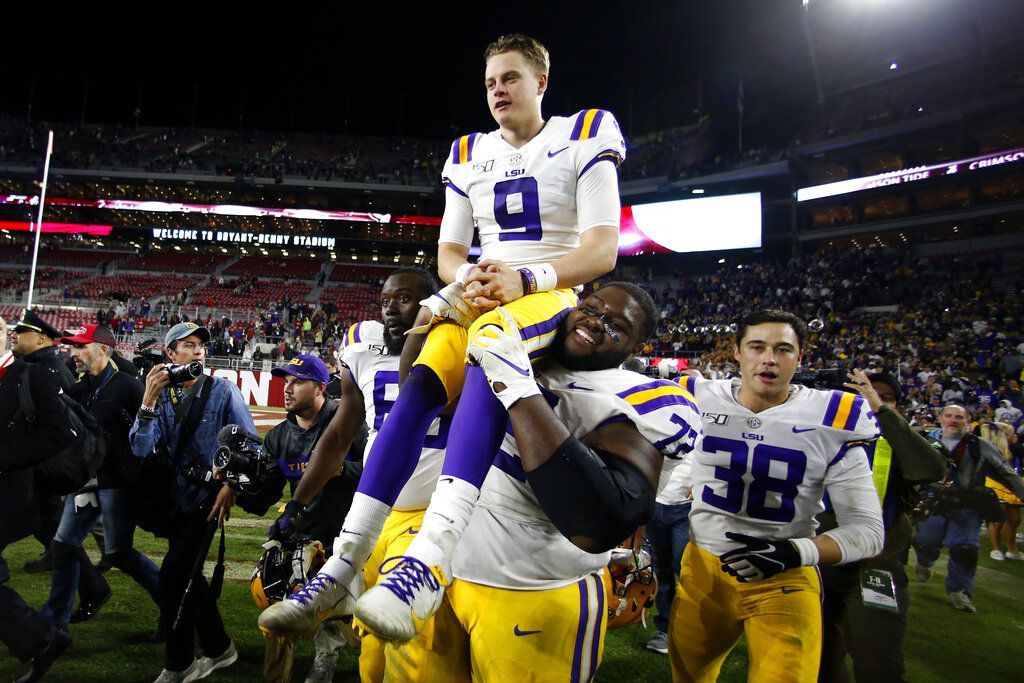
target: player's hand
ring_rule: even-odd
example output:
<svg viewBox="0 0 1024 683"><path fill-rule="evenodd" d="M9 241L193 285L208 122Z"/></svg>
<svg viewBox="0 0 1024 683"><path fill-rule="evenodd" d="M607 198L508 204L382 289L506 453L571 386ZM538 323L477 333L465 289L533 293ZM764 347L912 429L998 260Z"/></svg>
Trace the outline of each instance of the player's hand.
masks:
<svg viewBox="0 0 1024 683"><path fill-rule="evenodd" d="M268 529L268 540L277 540L283 542L289 542L295 539L300 533L300 528L302 524L302 516L305 509L304 505L293 499L286 504L285 509L277 519Z"/></svg>
<svg viewBox="0 0 1024 683"><path fill-rule="evenodd" d="M443 321L449 321L467 328L474 322L481 312L473 303L464 298L465 288L459 283L451 283L426 299L422 300L420 304L430 310L432 317L429 323L411 328L406 334L413 333L419 334L427 332L433 325Z"/></svg>
<svg viewBox="0 0 1024 683"><path fill-rule="evenodd" d="M157 364L152 367L145 380L145 389L142 404L148 407L155 407L160 391L170 383L169 375L165 370L165 364Z"/></svg>
<svg viewBox="0 0 1024 683"><path fill-rule="evenodd" d="M516 322L505 309L498 307L496 311L501 320L501 325L484 325L467 348L467 356L483 369L492 391L508 410L519 399L540 393L533 375L532 366Z"/></svg>
<svg viewBox="0 0 1024 683"><path fill-rule="evenodd" d="M212 521L216 519L219 527L223 527L224 522L230 518L230 509L235 504L237 496L233 490L225 485L220 490L208 516L207 521Z"/></svg>
<svg viewBox="0 0 1024 683"><path fill-rule="evenodd" d="M884 405L867 376L861 369L853 369L848 375L849 382L845 383L844 386L853 390L860 394L866 401L872 412L877 413Z"/></svg>
<svg viewBox="0 0 1024 683"><path fill-rule="evenodd" d="M466 296L470 298L481 308L487 308L486 304L493 301L499 304L506 304L520 298L524 295L521 276L519 271L500 261L485 258L476 265L480 268L471 272L467 280L467 289ZM485 300L481 302L476 299Z"/></svg>
<svg viewBox="0 0 1024 683"><path fill-rule="evenodd" d="M788 540L770 541L735 532L726 532L725 535L728 539L741 544L740 547L721 555L722 570L733 576L740 582L750 582L763 580L782 572L802 565L799 549Z"/></svg>

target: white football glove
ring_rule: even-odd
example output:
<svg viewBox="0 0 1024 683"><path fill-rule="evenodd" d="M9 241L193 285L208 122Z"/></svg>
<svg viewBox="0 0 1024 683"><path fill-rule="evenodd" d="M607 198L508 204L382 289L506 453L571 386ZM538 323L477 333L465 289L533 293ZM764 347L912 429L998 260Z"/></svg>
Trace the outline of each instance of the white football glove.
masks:
<svg viewBox="0 0 1024 683"><path fill-rule="evenodd" d="M460 282L453 282L419 303L432 311L433 317L429 323L411 328L406 334L420 334L428 332L436 323L448 320L468 329L480 314L480 310L462 297L466 290Z"/></svg>
<svg viewBox="0 0 1024 683"><path fill-rule="evenodd" d="M489 325L482 327L477 335L467 348L468 357L483 369L492 391L507 410L517 401L523 398L541 394L533 375L532 366L517 324L510 314L502 306L495 309L502 320L501 326Z"/></svg>

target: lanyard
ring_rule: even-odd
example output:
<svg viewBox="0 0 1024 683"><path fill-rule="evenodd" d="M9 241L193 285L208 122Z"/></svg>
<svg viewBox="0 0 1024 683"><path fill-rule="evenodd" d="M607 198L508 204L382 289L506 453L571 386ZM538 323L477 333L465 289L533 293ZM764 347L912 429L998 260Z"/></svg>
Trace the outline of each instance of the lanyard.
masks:
<svg viewBox="0 0 1024 683"><path fill-rule="evenodd" d="M91 411L91 408L98 398L100 393L106 385L118 371L116 364L112 361L108 361L108 365L104 372L103 377L95 391L91 394L85 407Z"/></svg>

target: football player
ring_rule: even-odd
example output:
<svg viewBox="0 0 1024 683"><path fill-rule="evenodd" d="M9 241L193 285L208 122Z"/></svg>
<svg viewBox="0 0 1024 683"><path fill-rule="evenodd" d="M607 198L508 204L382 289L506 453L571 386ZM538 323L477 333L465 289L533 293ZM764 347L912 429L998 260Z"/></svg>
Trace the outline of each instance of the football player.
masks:
<svg viewBox="0 0 1024 683"><path fill-rule="evenodd" d="M431 623L433 630L405 643L387 644L387 679L406 681L584 681L592 679L602 657L607 610L601 575L610 557L609 549L628 537L649 515L658 486L694 444L700 432L700 415L689 392L674 382L648 379L616 367L650 335L658 316L650 297L634 284L615 283L596 291L560 323L551 349L557 362L533 371L511 318L500 329L489 325L469 347L469 353L482 367L495 397L507 406L511 425L486 479L477 508L454 554L452 581ZM404 584L391 583L409 589L416 578L406 570ZM430 582L429 571L419 576Z"/></svg>
<svg viewBox="0 0 1024 683"><path fill-rule="evenodd" d="M882 549L883 529L880 507L864 447L878 435L877 422L860 396L840 391L822 391L789 384L799 364L806 329L802 321L787 312L766 310L750 314L738 324L733 354L740 365L740 379L704 381L689 376L683 384L694 394L702 410L704 433L692 455L693 507L690 516L692 541L685 550L670 618L669 652L675 681L715 681L724 660L742 633L746 635L750 658L749 679L759 681L816 681L821 647L820 581L814 565L852 562L876 555ZM836 528L815 537L815 514L823 510L822 497L826 486L839 523Z"/></svg>
<svg viewBox="0 0 1024 683"><path fill-rule="evenodd" d="M466 347L483 326L501 322L493 313L477 316L481 309L503 304L514 320L533 361L545 354L559 322L578 301L573 289L613 269L616 258L620 209L615 168L625 156L625 142L611 113L593 108L569 117L542 118L541 102L548 85L549 58L545 47L530 37L513 35L500 38L485 50L485 83L488 106L499 128L491 133L465 135L454 142L443 171L446 199L438 253L439 273L451 285L426 302L436 319L452 318L463 324L437 324L431 330L374 445L341 536L338 555L326 564L322 573L329 578L311 589L310 611L338 601L337 586L345 586L364 565L390 511L416 464L428 426L444 407L462 395L452 423L452 437L432 501L434 524L418 535L406 555L430 568L442 586L450 580L450 555L467 522L503 436L508 415L489 388L482 370L465 366ZM384 615L375 628L385 637L398 637L413 621L413 596L403 591L391 591L395 599L372 607ZM478 231L483 259L475 265L467 261L475 227ZM388 568L400 571L405 560L400 558Z"/></svg>
<svg viewBox="0 0 1024 683"><path fill-rule="evenodd" d="M337 473L340 463L339 454L346 453L364 422L369 430L368 443L372 443L399 393L399 358L406 331L411 327L420 308L418 302L436 290L436 281L428 271L418 268L398 268L390 274L381 291L381 321L362 321L352 326L345 336L341 359L343 365L341 405L314 451L293 495L284 512L270 529L272 537L287 537L297 531L310 516L305 509ZM412 476L398 498L363 573L364 585L371 586L377 581L377 569L386 557L402 554L417 532L439 473L451 418L444 415L434 419L423 442L419 461ZM325 607L318 612L306 611L307 594L300 592L289 599L270 606L261 614L260 625L279 634L301 634L313 630L318 622L352 612L351 601ZM370 635L363 639L360 657L360 674L363 681L382 681L384 661L380 640ZM365 463L373 462L368 454Z"/></svg>

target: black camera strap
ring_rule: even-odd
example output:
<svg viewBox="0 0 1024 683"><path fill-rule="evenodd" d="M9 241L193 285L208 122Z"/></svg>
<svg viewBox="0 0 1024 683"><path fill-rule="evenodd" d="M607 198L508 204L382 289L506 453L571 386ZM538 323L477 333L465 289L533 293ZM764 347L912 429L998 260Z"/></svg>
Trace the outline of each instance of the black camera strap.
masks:
<svg viewBox="0 0 1024 683"><path fill-rule="evenodd" d="M198 390L192 392L186 400L182 411L176 414L176 418L180 419L183 414L182 429L179 433L179 437L171 463L176 466L186 446L190 442L198 427L212 390L213 378L203 375L198 381Z"/></svg>

